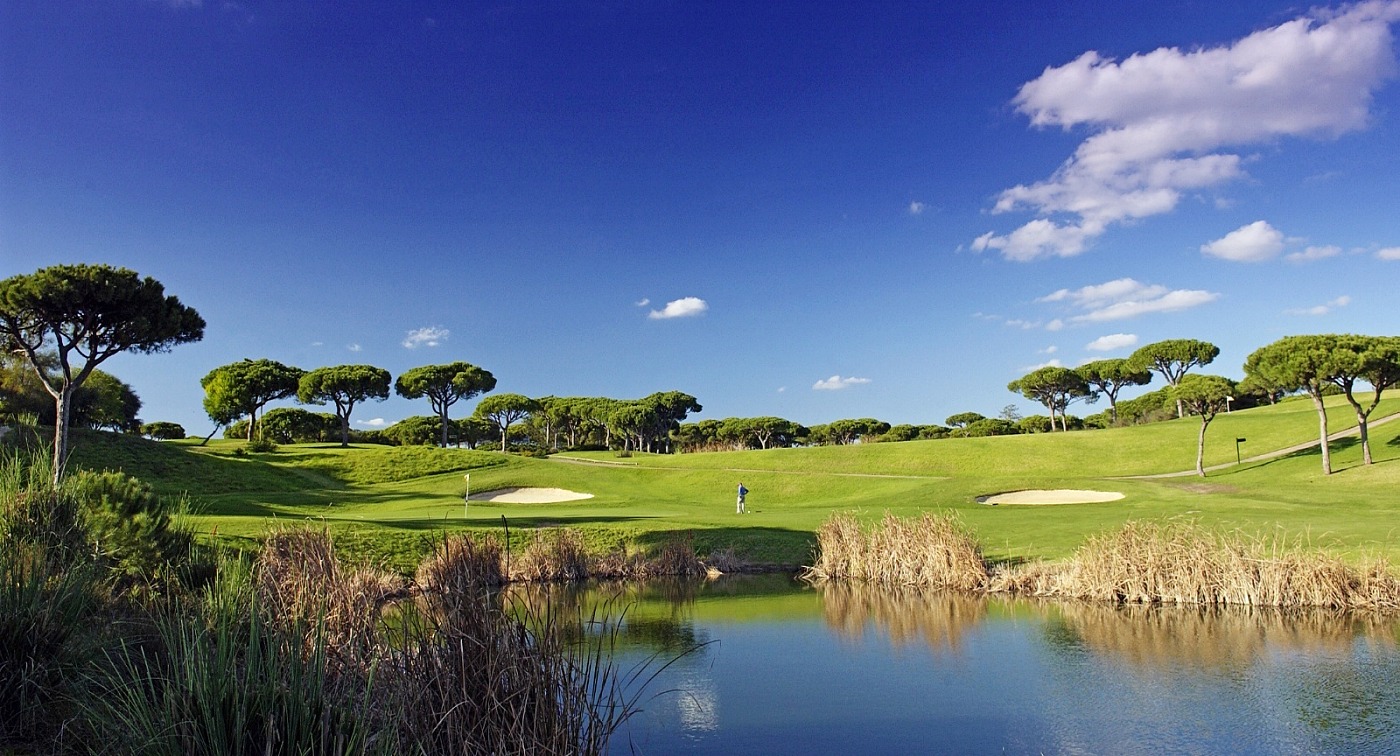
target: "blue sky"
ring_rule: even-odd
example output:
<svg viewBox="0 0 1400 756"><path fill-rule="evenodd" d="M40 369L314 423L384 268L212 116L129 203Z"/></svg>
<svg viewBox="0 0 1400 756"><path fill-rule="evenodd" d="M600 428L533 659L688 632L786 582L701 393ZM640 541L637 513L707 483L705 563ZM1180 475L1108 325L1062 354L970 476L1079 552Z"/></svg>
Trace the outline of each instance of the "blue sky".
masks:
<svg viewBox="0 0 1400 756"><path fill-rule="evenodd" d="M1312 7L1276 2L701 3L679 2L323 3L198 0L0 0L0 277L67 262L110 262L156 278L209 321L205 339L163 355L123 355L105 364L144 398L143 420L170 420L207 433L198 378L227 361L265 357L304 367L364 362L398 373L416 365L465 360L495 373L499 392L632 398L672 388L696 395L709 418L777 414L809 425L852 416L926 424L969 409L993 416L1006 404L1037 410L1004 385L1038 365L1120 356L1160 338L1205 338L1223 349L1210 371L1237 378L1248 352L1285 334L1328 332L1397 333L1396 283L1400 281L1400 108L1395 39L1400 1ZM356 409L359 425L429 413L426 403L394 399Z"/></svg>

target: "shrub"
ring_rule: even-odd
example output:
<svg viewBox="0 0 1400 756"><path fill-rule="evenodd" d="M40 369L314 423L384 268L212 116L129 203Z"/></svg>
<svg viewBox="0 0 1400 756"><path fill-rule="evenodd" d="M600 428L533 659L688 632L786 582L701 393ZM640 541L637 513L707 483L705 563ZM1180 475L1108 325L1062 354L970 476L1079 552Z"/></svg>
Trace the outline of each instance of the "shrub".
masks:
<svg viewBox="0 0 1400 756"><path fill-rule="evenodd" d="M81 504L88 537L98 558L104 561L116 583L124 589L139 584L157 588L169 574L172 565L188 554L192 539L192 535L178 524L178 515L186 508L183 503L157 496L148 485L125 473L80 471L68 479L67 485Z"/></svg>

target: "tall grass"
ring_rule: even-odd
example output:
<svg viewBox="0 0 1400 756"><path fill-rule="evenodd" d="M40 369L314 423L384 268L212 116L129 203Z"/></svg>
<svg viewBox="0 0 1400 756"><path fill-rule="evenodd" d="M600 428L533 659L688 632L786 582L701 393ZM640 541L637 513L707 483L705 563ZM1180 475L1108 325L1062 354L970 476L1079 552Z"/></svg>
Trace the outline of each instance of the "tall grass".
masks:
<svg viewBox="0 0 1400 756"><path fill-rule="evenodd" d="M1120 530L1092 537L1066 561L1055 563L1034 563L1005 569L997 574L991 589L1042 596L1075 598L1126 603L1148 603L1293 607L1317 607L1340 609L1400 610L1400 584L1383 560L1359 569L1326 554L1308 551L1299 540L1208 531L1194 522L1128 522Z"/></svg>
<svg viewBox="0 0 1400 756"><path fill-rule="evenodd" d="M1118 530L1092 537L1067 560L988 567L975 540L952 514L940 516L925 512L919 519L888 516L872 527L863 528L853 515L832 515L819 530L815 563L804 574L813 581L843 579L899 586L917 586L1140 604L1232 605L1400 611L1400 583L1382 559L1360 569L1323 553L1308 550L1302 540L1210 531L1193 522L1128 522Z"/></svg>
<svg viewBox="0 0 1400 756"><path fill-rule="evenodd" d="M68 714L66 705L74 672L87 658L83 630L99 601L98 576L88 557L76 499L66 490L52 488L52 469L43 455L0 454L0 745L44 742L58 734Z"/></svg>
<svg viewBox="0 0 1400 756"><path fill-rule="evenodd" d="M887 513L878 525L864 529L852 514L833 515L817 530L818 550L814 564L805 570L805 576L813 580L847 579L899 586L920 586L974 591L986 588L990 575L979 546L954 513L938 514L925 512L918 518L900 518Z"/></svg>

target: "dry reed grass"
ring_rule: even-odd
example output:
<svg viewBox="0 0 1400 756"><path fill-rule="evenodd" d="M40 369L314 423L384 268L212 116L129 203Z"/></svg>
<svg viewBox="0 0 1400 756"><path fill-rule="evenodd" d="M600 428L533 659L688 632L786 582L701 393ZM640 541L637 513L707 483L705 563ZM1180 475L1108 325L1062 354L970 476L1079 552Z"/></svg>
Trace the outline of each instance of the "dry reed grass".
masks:
<svg viewBox="0 0 1400 756"><path fill-rule="evenodd" d="M1149 523L1132 521L1115 531L1092 537L1066 561L1034 562L991 569L983 559L979 546L954 515L923 514L920 518L903 519L889 515L867 529L851 514L832 515L819 529L815 564L804 571L807 580L855 580L898 586L913 586L1140 604L1225 605L1400 611L1400 584L1383 559L1361 568L1308 548L1301 540L1209 531L1193 522Z"/></svg>
<svg viewBox="0 0 1400 756"><path fill-rule="evenodd" d="M1130 603L1312 607L1392 611L1400 609L1400 584L1381 560L1361 570L1329 555L1305 550L1301 542L1236 533L1218 534L1191 522L1158 523L1129 522L1116 531L1091 538L1070 559L1059 563L1032 563L998 571L988 589L1042 596Z"/></svg>
<svg viewBox="0 0 1400 756"><path fill-rule="evenodd" d="M325 530L283 529L269 533L255 563L255 586L259 602L272 619L285 627L301 629L309 643L314 632L323 635L329 649L338 654L352 653L359 659L368 656L376 643L380 609L387 600L404 593L406 586L402 579L388 573L365 568L347 569L337 561L331 536Z"/></svg>
<svg viewBox="0 0 1400 756"><path fill-rule="evenodd" d="M864 530L853 515L836 515L824 522L818 531L818 555L814 565L806 569L805 576L812 580L849 579L881 583L889 585L932 587L976 591L986 588L990 575L980 547L953 513L938 515L926 512L917 519L903 519L887 513L878 525Z"/></svg>

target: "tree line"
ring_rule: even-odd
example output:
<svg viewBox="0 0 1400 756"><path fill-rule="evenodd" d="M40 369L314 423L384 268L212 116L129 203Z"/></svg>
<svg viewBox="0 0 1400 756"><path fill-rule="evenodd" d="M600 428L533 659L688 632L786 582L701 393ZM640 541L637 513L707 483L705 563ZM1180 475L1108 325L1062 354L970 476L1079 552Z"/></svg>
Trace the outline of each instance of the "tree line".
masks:
<svg viewBox="0 0 1400 756"><path fill-rule="evenodd" d="M1324 396L1341 393L1356 415L1365 464L1372 462L1367 423L1385 390L1400 381L1400 337L1327 334L1285 337L1253 352L1244 364L1245 380L1187 374L1214 361L1220 350L1208 342L1180 338L1146 345L1127 358L1094 361L1075 368L1044 366L1008 384L1008 389L1045 406L1049 415L1024 418L1010 405L996 419L964 412L947 417L947 426L892 425L872 418L840 420L810 428L776 416L683 422L702 407L693 396L677 391L659 392L634 401L595 397L531 397L507 393L483 397L471 417L452 421L449 410L457 403L495 390L496 379L490 372L465 362L414 367L392 381L392 391L409 400L427 399L434 414L407 419L383 431L363 432L365 439L403 443L423 440L425 430L435 434L438 445L482 443L489 433L501 449L509 449L514 439L547 450L591 446L653 452L832 444L1071 430L1070 405L1108 398L1107 418L1072 423L1078 427L1120 424L1121 408L1143 417L1142 406L1173 402L1178 419L1189 412L1202 418L1200 450L1208 423L1219 412L1304 391L1318 411L1323 470L1331 473ZM112 265L56 265L0 281L0 400L11 415L27 411L53 419L55 484L66 460L69 426L76 423L173 439L185 434L175 423L139 423L140 400L129 387L97 366L122 352L153 353L202 339L205 321L155 280ZM388 399L392 379L387 370L369 365L337 365L307 371L267 359L246 359L213 369L201 381L205 410L216 425L234 427L250 441L259 437L260 426L283 438L325 440L335 426L342 445L350 443L353 408L367 401ZM1119 404L1121 389L1149 385L1155 372L1169 384L1163 391ZM301 404L331 407L331 414L283 408L262 412L270 402L294 397ZM1372 395L1364 405L1355 389L1370 386ZM43 393L52 398L52 413L42 399Z"/></svg>

